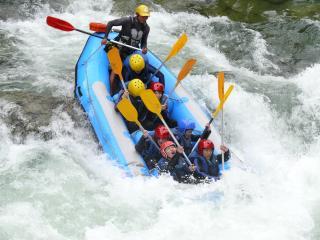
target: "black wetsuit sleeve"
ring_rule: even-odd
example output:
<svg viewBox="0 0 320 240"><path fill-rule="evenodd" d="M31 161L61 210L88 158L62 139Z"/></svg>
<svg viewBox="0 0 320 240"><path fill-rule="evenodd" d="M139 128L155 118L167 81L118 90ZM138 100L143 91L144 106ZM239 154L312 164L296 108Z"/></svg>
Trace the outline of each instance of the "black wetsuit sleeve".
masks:
<svg viewBox="0 0 320 240"><path fill-rule="evenodd" d="M202 135L196 135L192 134L191 137L191 141L194 142L198 140L201 136Z"/></svg>
<svg viewBox="0 0 320 240"><path fill-rule="evenodd" d="M158 71L155 76L159 79L159 82L163 84L164 86L165 84L165 82L163 73L160 71ZM148 65L148 69L149 73L151 73L152 76L157 70L156 68L149 64Z"/></svg>
<svg viewBox="0 0 320 240"><path fill-rule="evenodd" d="M143 35L141 41L141 46L142 50L143 48L147 48L147 42L148 36L150 29L148 25L147 24Z"/></svg>
<svg viewBox="0 0 320 240"><path fill-rule="evenodd" d="M122 26L129 23L130 25L130 17L122 17L124 18L115 19L111 21L110 20L107 24L105 35L106 34L105 36L107 37L109 34L113 26Z"/></svg>
<svg viewBox="0 0 320 240"><path fill-rule="evenodd" d="M211 130L208 130L206 127L205 129L202 134L203 135L196 135L192 134L191 137L191 141L195 142L196 141L200 138L202 139L206 139L210 136L211 132Z"/></svg>
<svg viewBox="0 0 320 240"><path fill-rule="evenodd" d="M201 139L208 139L209 135L210 137L211 131L212 130L209 130L206 126L205 129L202 135L201 134Z"/></svg>
<svg viewBox="0 0 320 240"><path fill-rule="evenodd" d="M146 138L143 136L141 136L140 140L138 142L135 146L136 151L141 154L145 148L146 146L146 144L147 138Z"/></svg>
<svg viewBox="0 0 320 240"><path fill-rule="evenodd" d="M224 155L224 162L227 162L230 158L230 150L228 150ZM220 165L222 162L222 154L218 154L217 157L217 159Z"/></svg>

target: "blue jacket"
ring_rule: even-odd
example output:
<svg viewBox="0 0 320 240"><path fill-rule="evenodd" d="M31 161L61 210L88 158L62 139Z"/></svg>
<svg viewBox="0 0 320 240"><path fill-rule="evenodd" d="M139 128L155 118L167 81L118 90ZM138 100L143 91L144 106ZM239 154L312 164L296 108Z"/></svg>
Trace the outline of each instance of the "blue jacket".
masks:
<svg viewBox="0 0 320 240"><path fill-rule="evenodd" d="M193 181L189 178L193 173L189 170L188 166L182 155L180 153L176 153L174 157L172 159L168 159L163 157L159 160L158 165L158 167L161 173L170 173L174 180L178 181L179 182L190 183Z"/></svg>
<svg viewBox="0 0 320 240"><path fill-rule="evenodd" d="M207 160L202 156L197 153L192 158L194 165L196 166L195 177L199 179L203 179L207 178L212 179L210 178L218 179L220 175L219 166L222 162L222 154L214 155L214 153L212 153L212 155L209 161ZM225 161L228 161L230 158L230 152L229 150L224 154L225 158Z"/></svg>
<svg viewBox="0 0 320 240"><path fill-rule="evenodd" d="M144 82L145 84L149 85L150 81L150 77L155 73L157 69L148 63L148 59L147 59L146 55L142 54L139 52L134 52L134 54L139 54L144 58L145 62L145 68L138 74L132 70L131 69L129 65L129 59L131 55L126 58L124 62L125 69L124 67L123 71L124 81L127 82L133 79L137 78ZM158 71L155 76L159 79L159 82L165 85L164 74L159 71Z"/></svg>
<svg viewBox="0 0 320 240"><path fill-rule="evenodd" d="M141 154L149 169L152 169L156 167L156 165L161 158L162 157L161 154L154 144L147 138L146 138L143 136L142 135L140 139L138 142L135 146L136 151Z"/></svg>
<svg viewBox="0 0 320 240"><path fill-rule="evenodd" d="M198 135L192 134L190 139L188 139L186 138L184 133L183 133L178 130L177 131L176 133L177 139L181 146L183 146L185 152L188 157L191 152L192 148L193 148L195 143L199 138L203 139L207 139L209 136L211 132L211 130L207 130L207 128L205 128L204 132L202 135Z"/></svg>

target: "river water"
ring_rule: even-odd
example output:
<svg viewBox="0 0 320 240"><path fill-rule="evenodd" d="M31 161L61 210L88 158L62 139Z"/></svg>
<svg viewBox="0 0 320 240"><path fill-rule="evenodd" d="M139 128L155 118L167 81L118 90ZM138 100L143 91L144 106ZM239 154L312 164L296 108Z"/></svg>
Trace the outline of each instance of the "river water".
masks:
<svg viewBox="0 0 320 240"><path fill-rule="evenodd" d="M174 182L168 177L157 178L123 178L123 173L109 162L99 146L84 113L73 97L74 77L74 67L88 36L75 32L62 32L46 26L45 18L49 15L64 19L80 29L88 30L89 22L104 22L130 13L137 3L133 1L87 0L60 0L0 1L0 236L0 240L41 239L73 240L126 239L246 239L315 240L320 239L320 161L320 25L317 1L247 1L148 1L153 11L148 22L151 28L148 47L161 58L165 58L174 42L182 32L186 32L189 38L187 45L168 65L176 74L187 58L196 58L198 62L192 74L182 83L197 100L201 106L211 110L218 103L215 72L225 71L226 85L235 84L235 88L226 104L224 112L226 142L243 161L241 165L235 165L224 174L223 180L210 185L188 186ZM221 126L219 117L214 124L219 130Z"/></svg>

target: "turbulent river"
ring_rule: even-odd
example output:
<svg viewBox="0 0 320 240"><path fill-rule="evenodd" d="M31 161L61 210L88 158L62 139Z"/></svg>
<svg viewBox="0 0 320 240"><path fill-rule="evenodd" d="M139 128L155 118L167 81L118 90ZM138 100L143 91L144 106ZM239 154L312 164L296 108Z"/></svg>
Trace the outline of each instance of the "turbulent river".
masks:
<svg viewBox="0 0 320 240"><path fill-rule="evenodd" d="M188 186L174 182L168 177L154 178L124 178L120 169L112 165L99 146L87 118L73 96L74 80L74 67L88 36L75 32L62 32L46 26L45 18L49 15L64 19L80 29L88 30L89 22L103 22L132 13L137 1L85 0L57 0L12 1L2 0L0 4L0 240L40 239L61 240L138 239L180 239L263 240L268 239L291 240L320 240L320 152L320 32L319 5L314 1L261 1L259 6L252 1L239 1L236 7L227 6L228 1L162 1L146 1L152 7L152 15L148 21L151 29L148 47L163 60L181 32L186 32L189 38L187 45L168 65L176 74L187 58L196 58L198 62L193 73L181 84L191 93L201 106L210 111L218 104L216 71L225 71L226 85L234 84L235 88L227 102L224 112L226 143L244 161L224 173L223 180L209 185ZM214 124L216 128L221 129L219 117ZM244 6L248 11L245 15L241 15Z"/></svg>

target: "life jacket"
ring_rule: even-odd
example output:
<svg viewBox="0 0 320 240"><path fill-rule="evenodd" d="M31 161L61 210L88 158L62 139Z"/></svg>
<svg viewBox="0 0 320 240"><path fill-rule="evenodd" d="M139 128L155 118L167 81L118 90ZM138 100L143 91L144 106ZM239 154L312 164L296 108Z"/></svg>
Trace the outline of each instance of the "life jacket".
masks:
<svg viewBox="0 0 320 240"><path fill-rule="evenodd" d="M143 158L147 160L152 159L156 163L161 159L161 155L159 151L153 143L149 140L145 146L145 147L141 154Z"/></svg>
<svg viewBox="0 0 320 240"><path fill-rule="evenodd" d="M169 160L165 158L161 158L158 163L158 165L160 172L169 173L173 178L175 180L179 182L183 182L188 183L191 175L191 173L185 161L181 155L182 154L177 153L176 154L173 158Z"/></svg>
<svg viewBox="0 0 320 240"><path fill-rule="evenodd" d="M214 154L212 154L210 159L208 160L207 160L202 156L198 154L193 159L194 163L198 166L198 171L201 172L202 172L212 177L219 177L219 162L217 158L216 158ZM196 176L200 178L203 176Z"/></svg>
<svg viewBox="0 0 320 240"><path fill-rule="evenodd" d="M116 38L116 40L135 47L139 47L139 45L146 30L147 26L146 22L145 24L139 23L135 16L128 16L129 20L127 25L122 27L122 28L119 34Z"/></svg>
<svg viewBox="0 0 320 240"><path fill-rule="evenodd" d="M132 97L130 94L130 98L131 102L136 109L138 113L138 119L141 123L142 122L147 118L149 112L147 108L145 106L143 102L140 97Z"/></svg>
<svg viewBox="0 0 320 240"><path fill-rule="evenodd" d="M129 63L129 59L131 55L127 56L124 62L125 68L124 73L124 77L126 82L136 78L141 80L142 82L146 83L149 79L151 74L150 73L148 67L148 61L147 57L143 54L140 54L143 58L145 62L145 68L139 73L137 73L131 69ZM134 54L136 53L131 53Z"/></svg>
<svg viewBox="0 0 320 240"><path fill-rule="evenodd" d="M184 150L187 156L188 155L189 155L194 145L194 141L193 143L191 136L189 139L186 138L184 134L180 133L177 135L177 139L181 146L183 146Z"/></svg>

